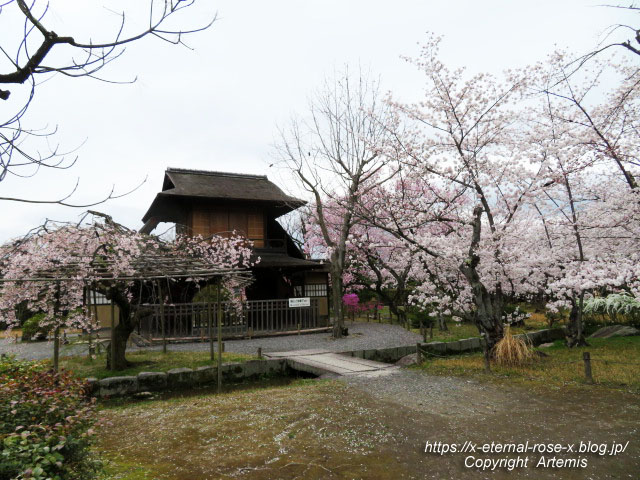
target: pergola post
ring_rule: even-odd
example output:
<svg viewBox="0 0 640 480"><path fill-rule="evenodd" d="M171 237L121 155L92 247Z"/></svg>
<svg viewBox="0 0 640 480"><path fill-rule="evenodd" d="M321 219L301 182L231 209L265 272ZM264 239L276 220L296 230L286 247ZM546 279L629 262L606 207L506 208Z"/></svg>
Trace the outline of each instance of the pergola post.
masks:
<svg viewBox="0 0 640 480"><path fill-rule="evenodd" d="M115 304L113 296L113 287L111 287L111 304L110 335L110 353L111 357L110 366L110 370L115 370L115 358L116 354L115 335Z"/></svg>
<svg viewBox="0 0 640 480"><path fill-rule="evenodd" d="M217 284L217 308L218 312L217 319L217 341L218 345L217 360L217 392L220 393L222 385L222 312L221 291L221 287L222 279L220 278Z"/></svg>
<svg viewBox="0 0 640 480"><path fill-rule="evenodd" d="M93 295L93 302L95 318L96 323L97 324L99 329L98 307L97 298L97 285L95 285L92 293ZM100 344L98 340L96 345L97 349L97 354L100 354Z"/></svg>
<svg viewBox="0 0 640 480"><path fill-rule="evenodd" d="M84 288L84 297L83 302L87 305L87 309L90 317L91 313L91 290L90 285ZM88 339L88 352L89 360L91 363L93 359L94 347L92 341L92 334L90 329L87 329Z"/></svg>
<svg viewBox="0 0 640 480"><path fill-rule="evenodd" d="M163 354L167 354L167 346L166 331L164 305L164 298L162 293L161 284L160 280L158 280L157 285L157 289L159 297L159 303L161 322L161 327L163 343L162 342L163 348Z"/></svg>
<svg viewBox="0 0 640 480"><path fill-rule="evenodd" d="M59 352L60 342L59 331L59 327L56 327L54 331L54 343L53 364L53 368L56 373L59 369Z"/></svg>
<svg viewBox="0 0 640 480"><path fill-rule="evenodd" d="M212 328L213 318L213 314L210 301L207 302L208 330L209 341L210 353L210 361L213 362L215 358L214 349L213 329Z"/></svg>
<svg viewBox="0 0 640 480"><path fill-rule="evenodd" d="M59 360L60 338L60 329L57 325L54 331L54 341L53 364L53 368L56 373L59 369ZM56 290L54 306L54 318L57 322L57 316L59 315L60 305L60 285L59 280L56 284Z"/></svg>

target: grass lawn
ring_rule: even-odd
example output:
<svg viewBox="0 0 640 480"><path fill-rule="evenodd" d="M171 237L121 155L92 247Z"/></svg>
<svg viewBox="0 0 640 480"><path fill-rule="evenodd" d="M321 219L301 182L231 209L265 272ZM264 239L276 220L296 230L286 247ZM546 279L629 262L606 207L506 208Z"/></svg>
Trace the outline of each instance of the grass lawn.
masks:
<svg viewBox="0 0 640 480"><path fill-rule="evenodd" d="M0 330L0 339L5 339L9 338L12 339L16 338L20 339L22 335L22 330L19 328L15 328L10 331L6 330Z"/></svg>
<svg viewBox="0 0 640 480"><path fill-rule="evenodd" d="M195 368L215 364L209 360L209 351L193 352L170 351L164 354L160 351L134 351L127 354L127 358L133 365L127 369L115 372L105 369L106 359L104 353L91 361L87 356L78 356L64 357L60 359L60 367L69 370L79 377L95 377L99 379L114 376L129 376L145 371L160 371L165 372L171 369L180 367ZM240 362L257 358L255 356L232 353L223 353L223 362Z"/></svg>
<svg viewBox="0 0 640 480"><path fill-rule="evenodd" d="M608 339L588 339L590 346L571 349L565 347L562 340L556 341L551 348L537 349L550 356L538 359L526 366L519 368L509 368L492 365L492 372L489 377L484 371L483 358L481 353L477 353L443 358L428 358L419 368L430 374L464 376L474 376L508 382L535 384L559 387L570 385L586 385L584 374L583 352L587 351L591 354L593 378L596 384L603 387L640 393L640 337L616 337Z"/></svg>
<svg viewBox="0 0 640 480"><path fill-rule="evenodd" d="M442 332L438 330L437 326L434 326L433 335L433 339L427 335L427 342L435 341L448 342L479 336L478 328L474 325L469 323L460 323L451 321L446 323L449 330ZM526 319L524 327L513 327L511 330L513 335L550 328L543 313L531 313L530 318ZM560 327L563 324L555 323L552 328ZM411 329L416 333L420 333L418 329Z"/></svg>
<svg viewBox="0 0 640 480"><path fill-rule="evenodd" d="M475 337L479 337L478 328L474 325L469 323L447 322L448 330L443 332L434 327L432 339L427 334L427 342L437 341L444 342L448 342ZM541 313L535 315L525 321L525 327L513 327L511 330L513 334L520 334L549 328ZM411 329L416 333L420 333L418 329ZM559 327L559 324L555 324L553 328Z"/></svg>
<svg viewBox="0 0 640 480"><path fill-rule="evenodd" d="M427 342L437 341L444 342L448 342L480 336L476 326L470 323L447 321L448 331L439 331L437 326L434 326L432 339L427 332ZM531 316L525 322L525 327L512 327L512 333L517 334L550 328L543 313L531 313ZM358 317L355 322L367 322L366 317ZM419 328L412 328L411 331L420 334ZM562 323L554 323L553 328L562 326ZM385 306L382 312L387 312L389 308ZM370 320L370 322L377 322L377 320ZM382 323L389 323L387 320ZM384 313L383 316L389 315ZM396 320L394 316L394 324Z"/></svg>

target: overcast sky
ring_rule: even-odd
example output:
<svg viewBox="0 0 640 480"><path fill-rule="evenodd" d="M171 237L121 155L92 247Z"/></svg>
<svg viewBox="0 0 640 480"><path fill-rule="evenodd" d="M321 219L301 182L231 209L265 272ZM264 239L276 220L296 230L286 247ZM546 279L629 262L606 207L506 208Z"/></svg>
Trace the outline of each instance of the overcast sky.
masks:
<svg viewBox="0 0 640 480"><path fill-rule="evenodd" d="M124 54L101 72L103 77L121 82L138 77L134 84L114 85L88 79L74 79L58 76L39 86L25 123L29 127L58 127L58 133L49 141L65 150L77 147L78 162L72 169L61 171L42 170L34 178L22 179L9 175L0 185L0 196L18 196L33 199L54 199L71 190L79 177L80 185L75 201L89 201L107 194L114 183L117 191L127 191L147 178L147 182L131 195L96 207L132 228L140 228L143 215L160 187L167 166L261 174L266 174L289 192L297 191L269 166L273 161L273 144L277 137L277 125L285 125L294 113L304 114L308 97L326 77L347 64L357 69L359 65L380 79L384 89L405 100L418 100L421 92L421 74L399 56L415 56L428 31L443 36L442 59L451 66L464 66L472 73L483 71L499 74L503 69L527 65L543 58L557 46L582 53L598 43L605 28L616 23L633 23L628 11L596 6L601 2L572 0L397 1L347 0L336 1L304 0L278 1L200 0L180 17L180 26L197 26L218 13L214 26L185 40L194 50L170 45L153 38L131 44ZM53 0L43 23L62 35L73 35L78 40L108 41L118 27L118 18L101 6L120 11L132 2ZM0 242L25 232L45 219L76 220L81 210L60 207L1 202ZM0 45L14 45L19 36L13 4L0 13ZM142 19L142 12L130 11L128 25L133 31Z"/></svg>

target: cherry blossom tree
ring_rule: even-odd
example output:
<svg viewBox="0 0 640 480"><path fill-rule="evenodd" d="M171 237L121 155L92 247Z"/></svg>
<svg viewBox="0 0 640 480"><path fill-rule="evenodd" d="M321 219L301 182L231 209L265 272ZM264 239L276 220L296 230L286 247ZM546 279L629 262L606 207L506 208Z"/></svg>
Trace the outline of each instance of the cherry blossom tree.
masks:
<svg viewBox="0 0 640 480"><path fill-rule="evenodd" d="M439 327L446 330L445 315L454 315L470 320L468 300L460 291L463 280L455 265L453 277L445 275L440 264L432 264L421 249L375 223L382 221L392 223L396 220L408 218L413 229L421 228L425 236L428 229L436 236L444 231L440 225L432 223L418 227L415 221L416 205L412 202L426 199L429 193L425 188L418 190L411 188L404 178L367 190L366 194L360 197L355 210L357 221L353 226L346 243L345 267L343 275L343 283L348 291L369 290L390 307L390 312L397 316L401 323L406 323L405 307L412 303L420 306L437 318ZM316 257L326 258L328 250L317 221L312 213L308 218L305 230L304 245L307 253ZM328 230L331 235L338 236L337 226L331 219L340 219L343 213L343 202L338 197L326 200L325 206ZM422 184L418 180L413 186Z"/></svg>
<svg viewBox="0 0 640 480"><path fill-rule="evenodd" d="M561 305L570 309L569 346L582 343L580 312L584 298L601 287L635 289L633 258L637 258L637 197L635 192L636 162L636 82L628 75L618 75L620 82L602 104L586 100L601 73L577 89L557 67L559 61L534 66L522 72L507 72L501 82L483 73L466 77L463 70L450 71L438 58L438 39L432 39L413 62L424 72L427 84L425 100L410 105L389 99L397 118L383 154L395 159L403 172L398 181L377 190L377 198L370 196L356 215L393 235L418 251L421 277L412 295L412 301L445 313L473 319L487 341L487 362L491 349L502 336L506 302L543 295L551 309ZM540 88L539 81L551 70L556 80ZM622 268L622 273L612 277L612 271ZM619 185L613 190L606 185Z"/></svg>
<svg viewBox="0 0 640 480"><path fill-rule="evenodd" d="M87 295L92 289L101 292L119 308L119 320L112 334L112 357L108 360L110 369L124 369L128 364L125 355L127 340L143 316L151 313L139 304L154 297L154 281L161 279L169 283L194 282L220 277L233 284L234 279L231 274L239 272L250 265L251 247L244 238L237 236L226 238L215 236L209 239L179 236L171 243L130 230L116 223L108 216L100 215L88 223L72 224L59 224L47 223L24 238L2 247L0 311L9 328L16 326L18 322L15 313L16 304L26 303L30 310L44 313L43 324L54 329L69 327L92 331L95 326Z"/></svg>
<svg viewBox="0 0 640 480"><path fill-rule="evenodd" d="M602 53L610 50L614 48L618 49L621 47L634 56L640 55L640 28L629 23L618 23L610 26L601 42L592 50L571 62L572 69L576 71L580 70L586 63L595 58L600 58ZM616 4L605 4L599 6L603 7L626 10L630 13L636 14L640 12L640 8L635 1L624 5Z"/></svg>
<svg viewBox="0 0 640 480"><path fill-rule="evenodd" d="M474 320L486 340L488 353L502 336L506 296L511 294L512 285L505 274L503 247L520 209L542 184L541 168L532 166L518 152L522 124L515 110L526 85L526 77L508 73L501 82L485 74L474 75L466 79L463 70L451 71L437 58L439 39L433 39L425 45L419 58L412 61L426 76L426 96L419 104L406 104L389 99L396 113L397 122L386 155L395 157L406 173L395 189L380 196L380 204L364 209L363 215L371 217L373 223L404 240L423 254L423 265L433 263L427 271L439 279L447 278L436 287L443 288L447 283L458 284L457 280L461 274L468 285L450 299L471 299ZM393 208L383 208L385 203Z"/></svg>
<svg viewBox="0 0 640 480"><path fill-rule="evenodd" d="M411 286L412 273L417 265L416 250L384 230L361 221L355 225L350 234L347 243L347 259L345 271L343 278L345 284L349 289L358 290L364 289L374 292L377 298L389 306L390 313L396 316L402 324L407 324L406 308ZM363 198L361 202L367 204L367 200Z"/></svg>
<svg viewBox="0 0 640 480"><path fill-rule="evenodd" d="M550 299L550 308L565 307L570 311L567 329L567 345L584 345L582 314L585 296L602 289L634 288L632 279L637 270L629 261L637 257L638 244L631 239L637 234L639 198L637 185L638 167L638 84L640 78L635 67L613 62L606 64L595 62L570 76L567 70L565 52L556 52L544 63L537 66L533 86L534 91L539 92L538 101L530 113L527 147L531 161L540 164L549 180L534 203L546 233L540 244L549 248L545 258L554 261L545 267L546 281L543 288Z"/></svg>
<svg viewBox="0 0 640 480"><path fill-rule="evenodd" d="M535 67L537 74L532 88L544 94L547 107L546 117L553 117L556 127L567 124L566 128L572 130L569 136L575 145L585 147L596 158L607 161L623 176L625 182L630 189L638 188L637 178L640 173L638 130L640 118L640 73L634 63L613 57L607 61L595 61L576 73L572 73L566 52L559 51L554 53L544 62Z"/></svg>
<svg viewBox="0 0 640 480"><path fill-rule="evenodd" d="M463 70L450 71L438 58L438 39L430 40L414 63L424 72L427 84L425 100L412 104L387 99L394 115L378 122L388 133L379 136L380 144L369 147L395 163L389 168L396 174L393 182L379 182L371 175L361 192L350 205L341 194L323 195L324 226L312 215L306 238L306 250L329 256L331 248L325 236L336 242L347 204L352 206L351 224L345 243L343 282L380 287L404 284L397 272L403 271L413 283L409 300L440 317L450 315L474 321L486 340L487 363L493 346L502 337L503 325L515 319L504 312L506 303L535 299L546 303L549 310L568 309L567 345L584 344L582 313L585 298L609 291L638 295L638 253L640 249L640 204L637 185L638 77L635 69L623 64L593 65L582 72L583 80L564 71L564 54L555 54L546 61L518 72L507 72L501 81L485 74L466 76Z"/></svg>

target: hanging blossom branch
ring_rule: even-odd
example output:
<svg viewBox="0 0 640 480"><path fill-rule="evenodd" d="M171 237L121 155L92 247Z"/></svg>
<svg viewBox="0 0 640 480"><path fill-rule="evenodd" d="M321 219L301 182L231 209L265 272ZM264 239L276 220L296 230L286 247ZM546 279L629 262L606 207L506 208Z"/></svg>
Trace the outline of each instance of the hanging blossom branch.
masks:
<svg viewBox="0 0 640 480"><path fill-rule="evenodd" d="M165 242L156 237L135 232L113 221L109 215L89 211L78 224L49 222L31 231L27 236L0 247L0 316L10 329L18 324L15 311L17 305L22 304L32 311L45 313L42 325L54 327L73 327L91 330L93 319L85 301L86 289L90 288L112 295L115 287L119 297L128 300L129 308L138 290L134 287L148 281L159 279L197 281L220 277L239 286L246 285L248 277L247 269L255 263L251 258L251 247L244 238L233 235L229 238L215 236L209 239L180 237L174 242ZM134 315L121 321L136 320Z"/></svg>

